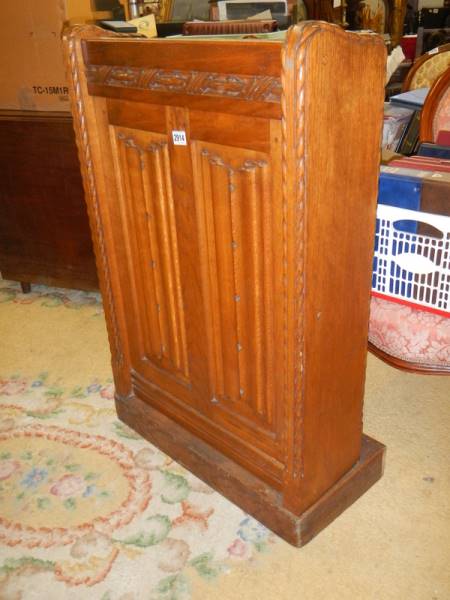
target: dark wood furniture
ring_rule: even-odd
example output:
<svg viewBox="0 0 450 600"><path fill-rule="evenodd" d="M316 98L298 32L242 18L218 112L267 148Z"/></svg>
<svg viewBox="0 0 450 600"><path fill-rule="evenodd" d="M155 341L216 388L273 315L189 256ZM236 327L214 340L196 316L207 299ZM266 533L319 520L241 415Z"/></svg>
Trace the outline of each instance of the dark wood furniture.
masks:
<svg viewBox="0 0 450 600"><path fill-rule="evenodd" d="M415 55L416 59L428 52L439 46L450 42L450 28L428 29L424 29L423 27L419 27L417 31L417 36L416 51Z"/></svg>
<svg viewBox="0 0 450 600"><path fill-rule="evenodd" d="M86 209L71 115L67 113L0 111L0 268L3 278L20 281L24 291L29 291L29 283L37 283L83 289L96 289L98 285L94 256Z"/></svg>
<svg viewBox="0 0 450 600"><path fill-rule="evenodd" d="M135 40L107 36L97 29L75 28L64 35L72 104L110 338L118 414L120 418L291 543L302 546L381 477L384 446L362 434L362 416L385 68L385 48L379 36L348 33L328 23L310 22L290 29L285 44L263 41ZM352 125L362 110L365 116L356 127Z"/></svg>
<svg viewBox="0 0 450 600"><path fill-rule="evenodd" d="M351 30L362 30L369 29L380 34L389 34L390 43L389 45L391 49L399 45L403 34L404 22L407 4L406 0L381 0L377 3L366 3L359 0L348 0L341 3L341 8L348 22L348 25ZM327 0L308 0L314 4L325 4Z"/></svg>
<svg viewBox="0 0 450 600"><path fill-rule="evenodd" d="M308 19L321 20L340 25L344 27L349 25L346 21L346 14L347 2L334 2L331 0L305 0L305 7L306 5ZM294 8L297 2L293 0L288 2L294 15L297 12Z"/></svg>
<svg viewBox="0 0 450 600"><path fill-rule="evenodd" d="M388 82L386 86L386 93L385 97L386 101L389 101L390 97L397 94L402 93L403 83L412 65L412 61L406 60L399 65L392 75Z"/></svg>

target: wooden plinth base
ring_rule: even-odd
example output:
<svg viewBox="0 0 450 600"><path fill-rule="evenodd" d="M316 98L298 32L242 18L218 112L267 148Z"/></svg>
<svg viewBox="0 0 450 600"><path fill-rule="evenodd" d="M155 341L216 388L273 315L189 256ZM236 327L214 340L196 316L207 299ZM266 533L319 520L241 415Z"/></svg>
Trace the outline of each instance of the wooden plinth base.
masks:
<svg viewBox="0 0 450 600"><path fill-rule="evenodd" d="M360 461L347 473L312 506L299 516L292 513L283 507L281 494L237 464L195 436L133 395L125 399L116 398L117 413L120 419L216 490L291 544L302 547L329 524L366 491L381 477L383 470L384 445L363 434Z"/></svg>

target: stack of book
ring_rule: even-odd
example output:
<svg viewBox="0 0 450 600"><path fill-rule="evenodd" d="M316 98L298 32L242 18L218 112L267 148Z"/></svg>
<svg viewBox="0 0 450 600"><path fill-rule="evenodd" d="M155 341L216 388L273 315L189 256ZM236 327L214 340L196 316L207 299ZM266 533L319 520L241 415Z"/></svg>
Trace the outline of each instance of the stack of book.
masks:
<svg viewBox="0 0 450 600"><path fill-rule="evenodd" d="M418 155L413 156L407 156L395 159L390 162L388 166L397 167L403 167L407 169L412 169L424 171L441 172L450 173L450 160L448 159L437 156ZM450 195L449 197L449 203L450 201Z"/></svg>
<svg viewBox="0 0 450 600"><path fill-rule="evenodd" d="M382 148L405 155L411 155L417 150L419 142L419 138L420 116L423 105L428 92L428 88L421 88L390 97L390 102L385 104Z"/></svg>
<svg viewBox="0 0 450 600"><path fill-rule="evenodd" d="M419 88L405 92L395 95L390 98L390 102L396 106L399 106L416 110L421 110L429 91L429 88Z"/></svg>
<svg viewBox="0 0 450 600"><path fill-rule="evenodd" d="M398 107L389 103L385 103L384 108L383 134L382 141L382 149L396 152L401 139L404 134L414 112L414 110L406 108Z"/></svg>

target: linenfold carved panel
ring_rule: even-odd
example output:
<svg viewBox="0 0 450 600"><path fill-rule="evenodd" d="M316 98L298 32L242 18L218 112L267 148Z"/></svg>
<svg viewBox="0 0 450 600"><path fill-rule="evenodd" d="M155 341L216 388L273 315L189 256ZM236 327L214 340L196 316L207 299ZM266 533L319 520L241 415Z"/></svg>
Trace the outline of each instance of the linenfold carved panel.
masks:
<svg viewBox="0 0 450 600"><path fill-rule="evenodd" d="M128 252L137 268L131 276L131 291L135 307L141 306L145 310L136 310L137 327L136 332L139 342L141 359L148 360L160 368L184 380L189 380L184 310L180 279L178 249L167 142L165 136L113 127L111 132L122 193L122 216Z"/></svg>
<svg viewBox="0 0 450 600"><path fill-rule="evenodd" d="M267 76L227 74L193 71L170 70L100 65L88 65L86 72L88 83L117 87L123 87L160 92L182 93L192 95L218 96L246 100L251 100L272 103L279 103L281 98L281 85L280 78Z"/></svg>
<svg viewBox="0 0 450 600"><path fill-rule="evenodd" d="M266 428L272 429L275 411L273 381L274 324L273 273L274 266L273 247L273 222L270 177L270 163L266 155L249 151L209 145L196 142L193 148L197 214L202 263L202 282L204 295L210 378L213 390L212 403L226 411L249 418Z"/></svg>

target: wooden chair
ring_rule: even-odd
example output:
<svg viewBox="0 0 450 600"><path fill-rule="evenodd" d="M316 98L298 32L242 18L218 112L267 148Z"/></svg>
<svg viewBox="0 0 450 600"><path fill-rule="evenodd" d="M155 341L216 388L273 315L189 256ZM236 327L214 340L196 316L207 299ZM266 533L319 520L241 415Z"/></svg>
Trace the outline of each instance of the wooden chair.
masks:
<svg viewBox="0 0 450 600"><path fill-rule="evenodd" d="M419 135L422 142L435 142L439 131L450 131L450 64L445 72L435 81L428 94L421 114L420 131Z"/></svg>
<svg viewBox="0 0 450 600"><path fill-rule="evenodd" d="M369 326L369 349L378 357L395 367L408 371L435 374L450 374L450 270L449 266L450 216L402 209L379 205L377 212L378 220L375 247L375 257L376 273L374 273ZM417 222L417 231L407 233L397 228L397 223L404 219Z"/></svg>
<svg viewBox="0 0 450 600"><path fill-rule="evenodd" d="M371 311L369 331L369 350L380 359L394 367L406 371L427 374L450 375L450 318L418 309L381 298L373 297L371 303Z"/></svg>
<svg viewBox="0 0 450 600"><path fill-rule="evenodd" d="M406 91L426 87L430 87L450 65L450 44L445 44L428 52L420 57L413 65L409 71L404 81L402 90Z"/></svg>
<svg viewBox="0 0 450 600"><path fill-rule="evenodd" d="M371 311L369 333L369 350L378 357L392 366L407 371L428 374L450 374L450 319L444 316L425 312L419 309L382 298L373 297L371 303ZM450 44L444 44L420 57L411 68L403 83L403 91L425 87L431 87L421 114L420 133L420 140L434 142L439 130L450 130ZM420 344L415 341L420 338Z"/></svg>

